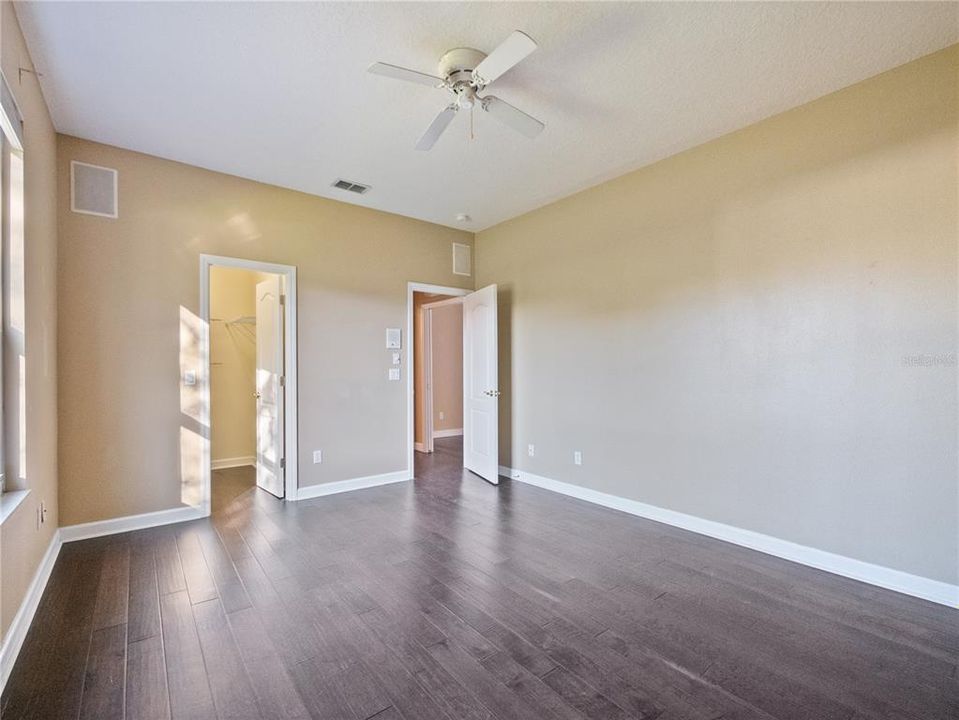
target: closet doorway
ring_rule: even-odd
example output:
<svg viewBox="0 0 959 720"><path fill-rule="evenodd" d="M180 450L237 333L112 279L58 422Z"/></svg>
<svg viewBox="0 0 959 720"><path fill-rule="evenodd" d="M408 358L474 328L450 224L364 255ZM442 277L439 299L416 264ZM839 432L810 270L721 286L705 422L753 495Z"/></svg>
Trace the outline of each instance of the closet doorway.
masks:
<svg viewBox="0 0 959 720"><path fill-rule="evenodd" d="M295 469L289 467L291 435L295 435L295 395L290 362L295 355L290 285L296 282L292 268L227 258L207 257L205 297L208 325L210 451L208 469L211 510L220 511L257 488L279 498L295 499L288 486L295 488Z"/></svg>

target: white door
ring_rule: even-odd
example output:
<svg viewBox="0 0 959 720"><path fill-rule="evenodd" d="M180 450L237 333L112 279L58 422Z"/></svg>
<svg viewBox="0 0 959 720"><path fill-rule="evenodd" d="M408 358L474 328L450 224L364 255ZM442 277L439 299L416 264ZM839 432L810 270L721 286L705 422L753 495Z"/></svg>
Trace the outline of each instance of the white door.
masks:
<svg viewBox="0 0 959 720"><path fill-rule="evenodd" d="M464 297L463 333L464 341L464 445L463 454L465 467L492 483L498 484L498 396L497 302L496 285L491 285Z"/></svg>
<svg viewBox="0 0 959 720"><path fill-rule="evenodd" d="M281 279L278 275L256 284L256 437L257 449L256 466L257 486L278 497L284 497L284 390L283 383L284 327L283 306L281 298Z"/></svg>

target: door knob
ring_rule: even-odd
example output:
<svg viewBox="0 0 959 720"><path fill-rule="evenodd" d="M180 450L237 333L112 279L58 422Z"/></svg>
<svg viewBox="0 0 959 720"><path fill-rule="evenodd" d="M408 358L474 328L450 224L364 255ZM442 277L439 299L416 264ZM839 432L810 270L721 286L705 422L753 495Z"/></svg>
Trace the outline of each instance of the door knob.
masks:
<svg viewBox="0 0 959 720"><path fill-rule="evenodd" d="M260 399L261 397L261 393L257 391L255 391L254 390L253 395L256 399Z"/></svg>

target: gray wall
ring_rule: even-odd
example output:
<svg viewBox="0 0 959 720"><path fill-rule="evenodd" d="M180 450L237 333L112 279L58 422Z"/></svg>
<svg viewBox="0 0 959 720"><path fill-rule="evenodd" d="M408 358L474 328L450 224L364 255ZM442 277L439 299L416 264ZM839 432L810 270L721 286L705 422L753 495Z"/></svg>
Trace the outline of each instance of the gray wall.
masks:
<svg viewBox="0 0 959 720"><path fill-rule="evenodd" d="M538 474L946 582L958 582L957 409L957 51L955 47L483 232L476 237L477 286L500 284L503 397L502 463ZM573 465L573 450L583 451L584 465ZM527 457L527 443L536 443L536 457Z"/></svg>

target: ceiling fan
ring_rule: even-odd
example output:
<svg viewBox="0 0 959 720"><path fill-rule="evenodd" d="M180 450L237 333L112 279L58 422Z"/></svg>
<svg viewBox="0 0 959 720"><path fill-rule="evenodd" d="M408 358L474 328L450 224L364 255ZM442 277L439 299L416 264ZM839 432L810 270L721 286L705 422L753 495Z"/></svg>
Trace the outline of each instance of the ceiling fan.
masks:
<svg viewBox="0 0 959 720"><path fill-rule="evenodd" d="M543 123L506 102L492 95L479 96L480 92L534 51L538 46L527 34L517 30L488 55L471 48L458 48L447 51L440 59L437 76L378 61L368 68L368 72L446 90L453 96L452 101L432 122L415 146L417 150L430 150L460 110L470 110L476 105L504 124L528 138L537 136L546 127Z"/></svg>

